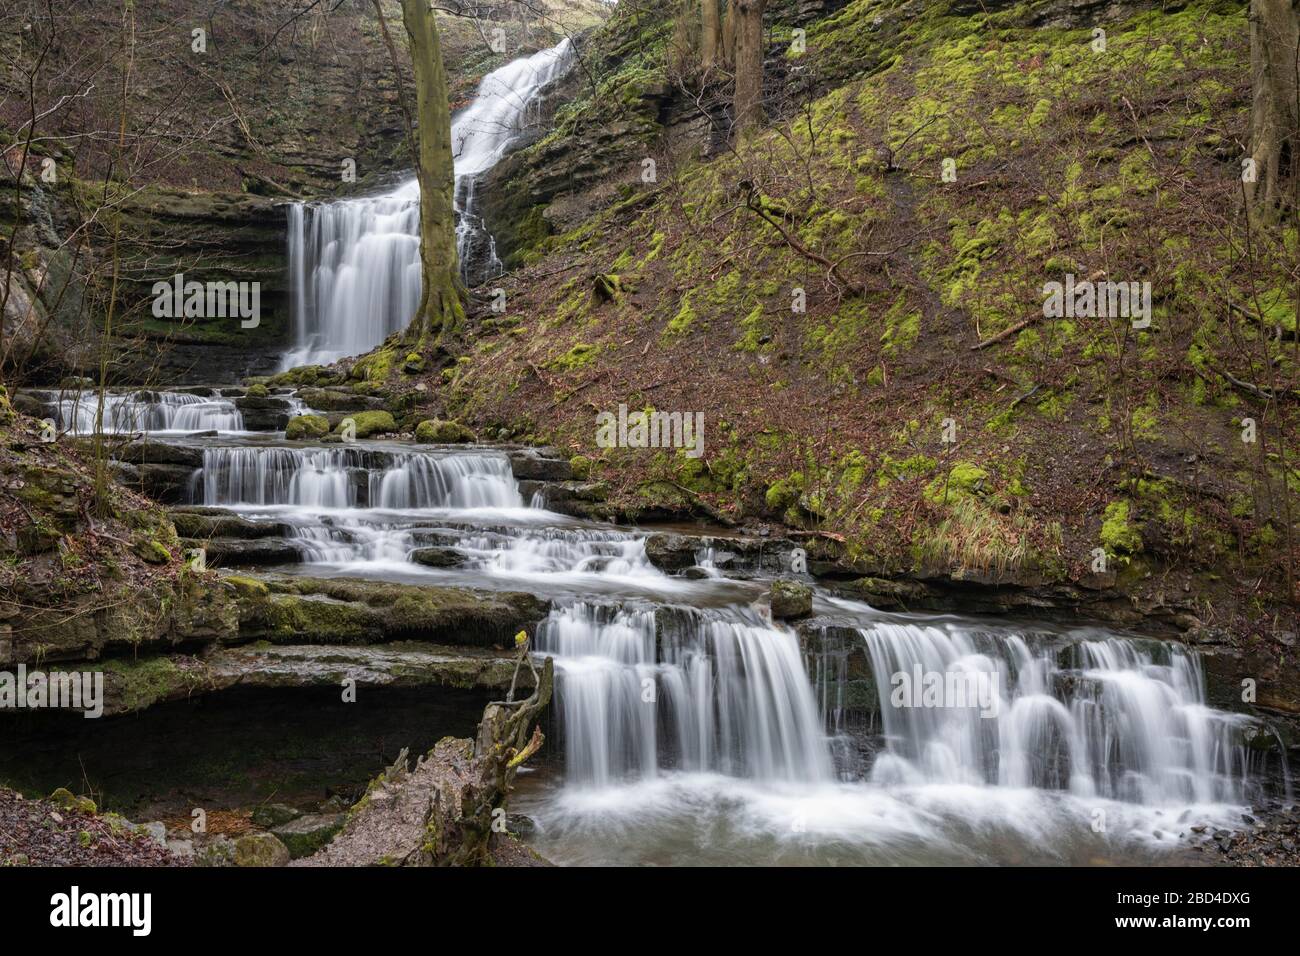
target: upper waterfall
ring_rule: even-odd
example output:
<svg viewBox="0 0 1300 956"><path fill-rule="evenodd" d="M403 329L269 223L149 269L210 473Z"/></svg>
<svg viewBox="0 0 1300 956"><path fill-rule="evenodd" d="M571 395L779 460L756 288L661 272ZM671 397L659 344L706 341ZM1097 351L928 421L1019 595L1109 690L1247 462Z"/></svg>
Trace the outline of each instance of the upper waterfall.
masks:
<svg viewBox="0 0 1300 956"><path fill-rule="evenodd" d="M408 324L419 303L421 288L419 249L419 185L413 176L387 194L327 203L296 203L290 208L288 234L289 277L293 306L295 344L282 358L282 368L332 361L366 351ZM572 43L566 38L554 47L515 60L483 77L473 102L454 118L451 131L455 166L455 205L457 216L457 249L462 271L469 278L478 247L486 259L487 274L500 274L494 243L475 210L476 183L483 173L492 168L526 129L540 91L570 68L573 57Z"/></svg>

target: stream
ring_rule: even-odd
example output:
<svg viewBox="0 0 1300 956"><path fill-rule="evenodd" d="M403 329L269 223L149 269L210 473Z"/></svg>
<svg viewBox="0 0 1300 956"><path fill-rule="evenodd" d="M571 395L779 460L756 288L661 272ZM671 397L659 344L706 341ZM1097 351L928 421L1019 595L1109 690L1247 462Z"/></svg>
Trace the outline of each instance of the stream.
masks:
<svg viewBox="0 0 1300 956"><path fill-rule="evenodd" d="M252 521L278 524L300 559L265 571L534 593L552 603L534 638L536 654L555 658L557 681L544 759L523 775L511 809L533 821L528 838L548 859L574 864L791 863L1132 863L1182 860L1191 827L1232 828L1269 779L1246 737L1257 719L1208 707L1201 661L1183 646L1100 629L940 615L882 613L790 570L790 550L723 529L621 527L572 517L547 508L547 482L524 494L508 448L369 441L331 445L284 441L281 433L248 433L233 419L205 421L234 427L196 436L178 435L161 409L196 405L160 397L155 438L203 453L186 492L191 505L222 508ZM993 695L964 705L914 706L891 698L897 674L980 674ZM813 588L813 616L797 624L772 620L766 594L775 577L802 579ZM688 558L665 572L646 546L665 530L690 542ZM433 546L446 554L441 567L416 562L412 555ZM425 746L450 728L430 727L410 742ZM252 763L258 747L222 758ZM395 706L412 707L412 699L382 695Z"/></svg>

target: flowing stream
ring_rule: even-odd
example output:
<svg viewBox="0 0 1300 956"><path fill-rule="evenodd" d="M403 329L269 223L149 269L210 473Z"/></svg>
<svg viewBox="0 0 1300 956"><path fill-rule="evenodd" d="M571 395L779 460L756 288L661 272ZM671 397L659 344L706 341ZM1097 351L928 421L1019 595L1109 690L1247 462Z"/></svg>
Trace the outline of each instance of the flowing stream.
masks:
<svg viewBox="0 0 1300 956"><path fill-rule="evenodd" d="M369 350L393 332L406 328L418 305L421 289L419 250L419 186L412 177L387 194L336 202L295 204L289 210L288 253L295 342L282 359L282 367L329 362ZM554 47L511 62L484 77L472 102L452 122L458 257L467 283L476 284L503 271L492 236L485 228L475 200L483 174L493 167L533 122L540 92L569 69L574 55L567 37Z"/></svg>
<svg viewBox="0 0 1300 956"><path fill-rule="evenodd" d="M796 628L770 619L765 602L772 562L736 560L740 548L723 534L697 538L696 567L666 574L651 559L649 530L603 525L548 511L541 493L525 501L505 451L364 442L334 447L287 444L272 436L260 441L209 440L191 486L191 501L283 525L303 560L281 571L532 591L554 602L537 631L535 649L556 659L557 685L545 762L524 777L513 808L533 817L538 850L562 863L818 863L1146 862L1169 858L1194 826L1233 826L1264 783L1245 740L1256 719L1208 707L1200 661L1183 647L1097 629L1003 624L955 616L885 614L817 588L814 619ZM899 674L957 676L982 693L963 701L895 698ZM445 557L431 566L418 557L431 547Z"/></svg>

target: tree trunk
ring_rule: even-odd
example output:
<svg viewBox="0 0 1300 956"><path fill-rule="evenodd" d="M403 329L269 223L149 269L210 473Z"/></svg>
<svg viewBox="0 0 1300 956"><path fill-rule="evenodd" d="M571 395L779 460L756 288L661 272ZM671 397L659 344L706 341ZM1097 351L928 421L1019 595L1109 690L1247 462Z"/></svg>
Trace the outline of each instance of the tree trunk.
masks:
<svg viewBox="0 0 1300 956"><path fill-rule="evenodd" d="M669 71L679 77L689 77L695 73L696 51L696 10L694 0L678 0L673 32L669 44Z"/></svg>
<svg viewBox="0 0 1300 956"><path fill-rule="evenodd" d="M1252 215L1262 214L1266 217L1285 202L1282 192L1287 178L1295 172L1300 121L1297 109L1297 46L1300 41L1300 0L1252 0L1250 13L1252 104L1250 131L1251 156L1255 164L1255 182L1244 182L1247 203Z"/></svg>
<svg viewBox="0 0 1300 956"><path fill-rule="evenodd" d="M717 66L719 56L720 34L721 29L719 0L701 0L700 64L702 72L707 74Z"/></svg>
<svg viewBox="0 0 1300 956"><path fill-rule="evenodd" d="M728 0L721 27L721 64L728 69L734 65L736 22L737 24L735 0Z"/></svg>
<svg viewBox="0 0 1300 956"><path fill-rule="evenodd" d="M448 84L440 47L440 39L434 15L426 0L401 0L403 19L408 35L417 89L415 119L418 146L417 175L420 187L421 252L423 288L419 309L407 331L407 341L418 344L431 334L442 340L458 334L464 315L455 234L454 201L454 169Z"/></svg>
<svg viewBox="0 0 1300 956"><path fill-rule="evenodd" d="M371 783L364 798L353 807L342 830L329 844L299 864L311 866L360 866L393 865L418 866L487 865L512 856L513 862L536 863L539 858L522 849L504 827L507 799L518 768L541 747L544 737L536 722L550 701L553 688L553 660L546 658L539 673L523 645L514 674L517 682L526 663L534 689L528 698L514 702L514 682L506 701L487 705L475 739L445 737L411 769L404 749L395 763Z"/></svg>
<svg viewBox="0 0 1300 956"><path fill-rule="evenodd" d="M735 58L734 127L737 139L742 137L759 125L763 119L762 100L764 50L763 45L763 14L766 0L732 0L736 13Z"/></svg>

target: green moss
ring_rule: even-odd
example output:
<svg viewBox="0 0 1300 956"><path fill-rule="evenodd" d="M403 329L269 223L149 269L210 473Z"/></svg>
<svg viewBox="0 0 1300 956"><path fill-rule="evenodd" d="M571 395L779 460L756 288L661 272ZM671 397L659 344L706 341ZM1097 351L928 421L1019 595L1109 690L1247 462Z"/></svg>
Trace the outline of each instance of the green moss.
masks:
<svg viewBox="0 0 1300 956"><path fill-rule="evenodd" d="M1100 536L1102 546L1110 556L1123 559L1142 550L1142 541L1140 530L1130 523L1129 501L1121 500L1106 505Z"/></svg>
<svg viewBox="0 0 1300 956"><path fill-rule="evenodd" d="M590 477L592 466L592 462L588 457L581 455L575 455L569 461L570 466L573 476L576 480L585 480Z"/></svg>
<svg viewBox="0 0 1300 956"><path fill-rule="evenodd" d="M415 435L417 441L428 444L442 444L467 443L477 441L476 436L472 430L459 422L436 419L422 421L417 425Z"/></svg>
<svg viewBox="0 0 1300 956"><path fill-rule="evenodd" d="M546 367L560 371L574 371L591 364L600 350L600 346L591 344L580 343L573 346L566 352L548 362Z"/></svg>
<svg viewBox="0 0 1300 956"><path fill-rule="evenodd" d="M246 395L250 397L261 398L269 397L270 393L266 385L260 383L249 386L246 391Z"/></svg>
<svg viewBox="0 0 1300 956"><path fill-rule="evenodd" d="M286 427L286 440L308 440L322 437L330 432L328 421L324 416L312 415L299 415L290 419Z"/></svg>
<svg viewBox="0 0 1300 956"><path fill-rule="evenodd" d="M935 503L945 503L956 498L985 494L988 490L984 487L990 475L986 470L970 462L961 461L954 464L947 474L934 479L924 490L925 497Z"/></svg>
<svg viewBox="0 0 1300 956"><path fill-rule="evenodd" d="M397 432L397 425L392 414L386 410L368 410L353 413L339 423L332 432L337 435L342 434L346 424L349 420L355 424L355 438L365 438L376 434Z"/></svg>

